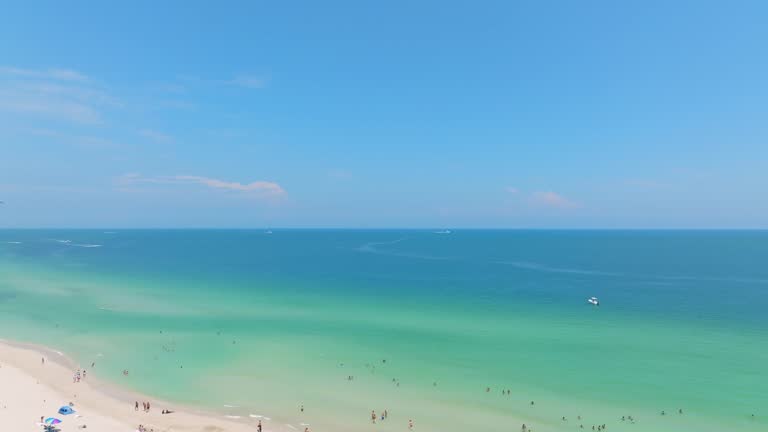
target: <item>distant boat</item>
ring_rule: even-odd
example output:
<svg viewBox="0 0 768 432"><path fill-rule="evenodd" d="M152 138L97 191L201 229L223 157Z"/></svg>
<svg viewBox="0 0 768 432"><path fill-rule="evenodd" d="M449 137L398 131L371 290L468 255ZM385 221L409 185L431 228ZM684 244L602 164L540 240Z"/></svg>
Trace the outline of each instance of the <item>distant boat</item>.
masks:
<svg viewBox="0 0 768 432"><path fill-rule="evenodd" d="M271 234L274 233L270 230L268 230L263 233L267 234Z"/></svg>
<svg viewBox="0 0 768 432"><path fill-rule="evenodd" d="M449 234L452 232L449 230L442 230L440 231L436 231L433 233L438 234Z"/></svg>
<svg viewBox="0 0 768 432"><path fill-rule="evenodd" d="M596 297L593 296L587 300L588 302L589 303L596 306L599 306L600 302L599 301Z"/></svg>

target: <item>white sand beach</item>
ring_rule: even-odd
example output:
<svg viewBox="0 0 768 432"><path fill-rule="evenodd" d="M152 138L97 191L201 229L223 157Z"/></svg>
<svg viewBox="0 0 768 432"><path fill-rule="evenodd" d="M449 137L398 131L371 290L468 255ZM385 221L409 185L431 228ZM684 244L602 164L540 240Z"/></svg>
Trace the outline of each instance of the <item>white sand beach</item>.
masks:
<svg viewBox="0 0 768 432"><path fill-rule="evenodd" d="M37 431L44 430L40 423L41 417L53 417L63 420L56 427L63 432L90 431L109 432L135 432L141 424L149 431L162 432L180 431L191 432L244 432L256 430L256 419L244 419L250 425L211 415L191 412L148 397L128 392L98 381L89 376L76 383L72 379L78 366L64 356L44 348L0 340L0 430L16 432ZM76 413L68 415L58 414L59 408L71 404ZM143 411L141 405L143 401L150 402L151 408L149 413ZM281 430L265 422L263 431ZM172 414L161 414L164 409L173 410ZM134 408L134 401L139 401L139 411Z"/></svg>

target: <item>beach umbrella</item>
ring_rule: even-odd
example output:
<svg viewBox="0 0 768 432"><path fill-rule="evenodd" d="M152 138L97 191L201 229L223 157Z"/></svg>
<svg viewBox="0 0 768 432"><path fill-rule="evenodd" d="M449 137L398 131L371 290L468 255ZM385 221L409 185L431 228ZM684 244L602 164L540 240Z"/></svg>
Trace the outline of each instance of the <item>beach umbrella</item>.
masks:
<svg viewBox="0 0 768 432"><path fill-rule="evenodd" d="M58 411L59 414L66 415L74 414L75 412L76 411L69 406L62 406Z"/></svg>
<svg viewBox="0 0 768 432"><path fill-rule="evenodd" d="M54 425L62 423L63 422L59 419L50 417L45 419L45 423L50 425Z"/></svg>

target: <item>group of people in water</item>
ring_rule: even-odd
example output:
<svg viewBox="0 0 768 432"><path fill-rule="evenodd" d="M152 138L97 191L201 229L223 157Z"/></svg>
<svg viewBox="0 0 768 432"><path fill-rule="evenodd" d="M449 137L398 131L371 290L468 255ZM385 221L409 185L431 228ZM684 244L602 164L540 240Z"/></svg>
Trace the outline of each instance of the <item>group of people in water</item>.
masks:
<svg viewBox="0 0 768 432"><path fill-rule="evenodd" d="M592 425L591 430L599 432L606 431L607 429L606 423L599 425ZM621 419L622 422L630 422L631 424L635 424L635 419L630 415L626 416L622 416ZM524 424L522 424L521 429L522 432L532 432L532 429ZM684 414L682 408L678 408L678 414L680 415ZM564 422L568 421L567 417L564 416L560 419ZM667 411L661 411L660 415L665 416ZM579 428L584 430L584 425L580 423ZM578 420L582 420L582 417L580 415L576 417ZM531 401L531 405L535 405L533 401ZM754 413L751 417L754 418Z"/></svg>
<svg viewBox="0 0 768 432"><path fill-rule="evenodd" d="M386 409L378 413L373 409L370 414L370 420L372 424L384 421L388 419L389 411ZM599 432L607 431L607 424L591 425L591 430ZM620 417L622 422L627 422L634 424L636 421L633 416L629 415ZM175 343L167 346L163 345L163 350L167 352L174 352L176 348ZM375 374L376 368L375 364L367 363L365 366L371 374ZM533 432L532 427L522 423L521 432ZM512 396L512 390L505 388L501 390L501 394L507 396ZM408 419L408 430L414 430L414 423L413 419ZM145 412L149 412L151 408L149 402L143 403ZM400 388L400 380L397 378L392 378L392 383ZM259 420L256 428L258 432L262 432L262 421ZM356 377L353 375L346 375L346 381L354 381ZM489 386L485 388L485 393L491 393L493 389ZM142 432L153 432L140 426L139 430ZM569 420L565 415L560 418L565 423ZM174 411L163 410L162 414L169 414ZM300 411L304 414L304 405L300 405ZM581 429L585 429L584 424L580 422L579 427ZM304 428L304 432L311 432L308 426ZM678 414L682 416L683 410L678 408ZM662 416L667 415L666 411L660 411ZM437 381L432 382L433 387L437 387ZM530 406L535 406L535 402L530 400ZM387 363L386 359L381 360L382 365ZM138 411L138 401L135 404L135 410ZM85 370L82 370L82 377L85 378ZM344 367L345 363L339 363L339 367ZM580 415L576 417L581 422L582 418ZM124 369L123 374L127 375L128 371ZM75 377L80 375L79 369ZM756 417L752 413L752 420Z"/></svg>

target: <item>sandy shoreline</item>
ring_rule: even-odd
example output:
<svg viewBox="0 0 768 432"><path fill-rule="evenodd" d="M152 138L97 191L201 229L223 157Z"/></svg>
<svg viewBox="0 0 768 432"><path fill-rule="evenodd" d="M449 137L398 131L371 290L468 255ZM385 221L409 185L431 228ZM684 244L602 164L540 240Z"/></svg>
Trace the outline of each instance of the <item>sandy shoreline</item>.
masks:
<svg viewBox="0 0 768 432"><path fill-rule="evenodd" d="M64 421L58 425L62 432L86 431L133 432L141 425L145 426L147 431L222 432L256 432L257 419L251 418L234 420L213 414L199 412L117 387L88 375L79 382L73 382L73 376L78 368L77 364L60 352L45 347L0 340L0 422L4 430L16 432L43 430L38 424L41 417L55 417ZM57 415L58 408L73 402L76 415ZM263 423L264 431L288 430L265 419ZM142 411L141 404L144 400L150 402L152 410L148 413ZM164 409L174 410L173 414L161 414ZM134 410L134 401L139 401L139 411ZM45 364L40 360L45 357Z"/></svg>

